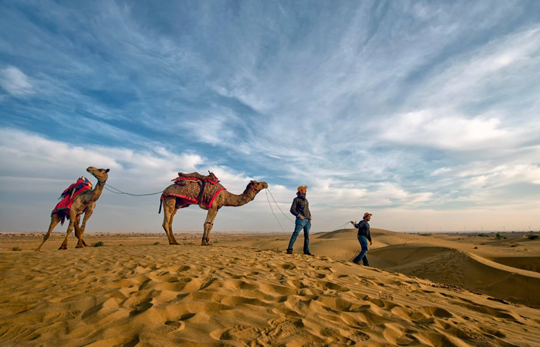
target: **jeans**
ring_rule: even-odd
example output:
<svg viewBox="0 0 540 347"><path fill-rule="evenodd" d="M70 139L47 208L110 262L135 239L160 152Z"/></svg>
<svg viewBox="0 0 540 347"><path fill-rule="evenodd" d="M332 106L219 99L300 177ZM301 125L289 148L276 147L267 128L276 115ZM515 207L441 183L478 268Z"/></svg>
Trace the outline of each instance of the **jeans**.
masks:
<svg viewBox="0 0 540 347"><path fill-rule="evenodd" d="M304 230L304 243L303 252L306 253L310 253L309 248L309 233L311 226L311 222L308 218L303 219L297 218L295 224L295 229L291 237L289 244L288 249L292 250L295 242L299 234L302 229Z"/></svg>
<svg viewBox="0 0 540 347"><path fill-rule="evenodd" d="M364 266L369 266L369 263L367 258L368 246L368 240L365 236L359 235L358 236L358 240L361 246L361 251L358 256L354 258L353 262L358 263L361 259L362 261Z"/></svg>

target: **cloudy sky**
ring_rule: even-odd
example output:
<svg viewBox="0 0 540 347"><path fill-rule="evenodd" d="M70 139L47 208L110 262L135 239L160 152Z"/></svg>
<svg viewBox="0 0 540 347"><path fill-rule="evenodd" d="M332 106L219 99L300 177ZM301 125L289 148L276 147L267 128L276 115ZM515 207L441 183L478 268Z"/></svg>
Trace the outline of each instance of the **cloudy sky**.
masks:
<svg viewBox="0 0 540 347"><path fill-rule="evenodd" d="M532 0L438 2L426 1L44 1L4 0L0 2L0 231L45 231L59 194L91 166L111 168L108 184L127 192L141 194L161 191L179 171L214 171L230 192L241 193L250 179L265 180L282 210L287 213L298 185L306 185L314 216L313 231L331 230L367 211L374 213L371 226L400 231L540 230L540 2ZM87 231L161 231L161 215L157 215L159 195L144 197L117 195L104 191ZM240 208L223 208L217 218L214 230L281 231L263 191L253 202ZM177 214L174 231L201 231L206 212L193 205ZM290 231L293 224L273 206L284 229Z"/></svg>

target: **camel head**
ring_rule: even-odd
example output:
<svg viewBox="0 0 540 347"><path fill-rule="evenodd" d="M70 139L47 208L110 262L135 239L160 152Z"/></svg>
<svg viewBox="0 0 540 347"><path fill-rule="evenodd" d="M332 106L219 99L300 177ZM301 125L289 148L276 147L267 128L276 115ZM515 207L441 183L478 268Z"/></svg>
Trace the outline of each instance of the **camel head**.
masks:
<svg viewBox="0 0 540 347"><path fill-rule="evenodd" d="M87 168L86 171L93 175L99 182L104 183L108 179L108 175L109 169L98 169L94 167L91 166Z"/></svg>
<svg viewBox="0 0 540 347"><path fill-rule="evenodd" d="M268 188L268 184L265 182L258 182L254 180L253 180L247 185L246 190L252 189L257 193L264 189Z"/></svg>

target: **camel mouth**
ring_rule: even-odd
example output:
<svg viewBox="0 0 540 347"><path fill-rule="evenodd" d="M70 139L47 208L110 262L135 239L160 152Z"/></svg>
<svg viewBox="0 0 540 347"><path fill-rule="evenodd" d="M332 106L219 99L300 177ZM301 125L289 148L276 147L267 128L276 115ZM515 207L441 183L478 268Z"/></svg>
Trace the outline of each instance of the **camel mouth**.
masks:
<svg viewBox="0 0 540 347"><path fill-rule="evenodd" d="M263 187L263 189L268 189L268 184L265 182L261 182Z"/></svg>

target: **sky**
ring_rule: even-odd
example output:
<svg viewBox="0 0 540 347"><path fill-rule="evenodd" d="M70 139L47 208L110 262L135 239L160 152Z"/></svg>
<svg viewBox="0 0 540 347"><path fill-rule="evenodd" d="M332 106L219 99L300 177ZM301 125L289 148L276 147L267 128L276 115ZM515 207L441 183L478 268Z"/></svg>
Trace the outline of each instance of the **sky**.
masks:
<svg viewBox="0 0 540 347"><path fill-rule="evenodd" d="M359 220L366 211L373 213L371 227L400 231L540 230L540 1L247 1L52 1L0 0L0 231L46 231L59 194L92 166L110 169L108 185L129 193L148 194L162 191L179 172L214 172L230 193L241 193L250 180L266 181L278 207L264 190L249 205L220 209L213 231L293 231L293 217L288 211L298 186L307 185L314 232L333 230L351 220ZM158 215L159 195L137 197L104 191L87 226L87 231L161 232L162 215ZM202 231L206 212L194 205L176 214L173 231ZM54 231L65 232L65 224Z"/></svg>

